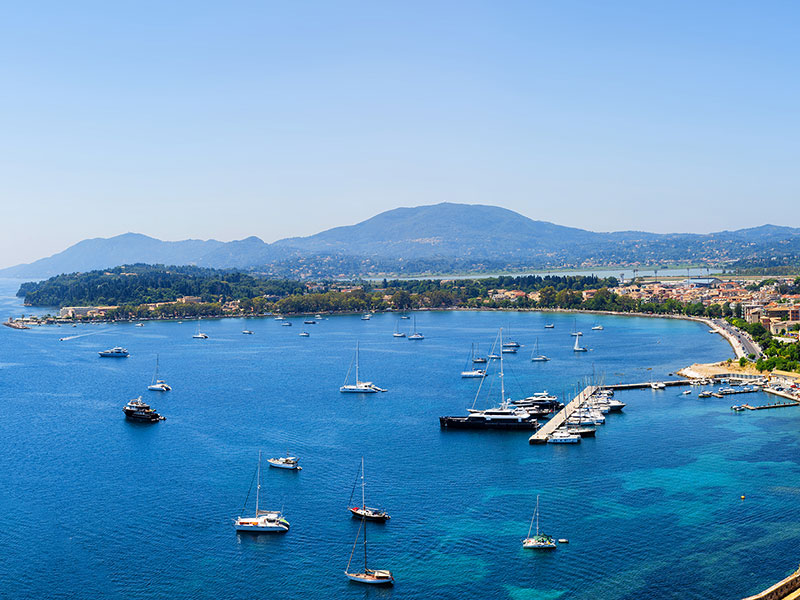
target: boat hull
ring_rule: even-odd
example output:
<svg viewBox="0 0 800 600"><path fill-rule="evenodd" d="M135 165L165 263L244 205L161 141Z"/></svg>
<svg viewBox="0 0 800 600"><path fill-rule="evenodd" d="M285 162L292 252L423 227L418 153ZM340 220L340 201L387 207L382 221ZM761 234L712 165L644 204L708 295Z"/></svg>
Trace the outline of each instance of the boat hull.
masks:
<svg viewBox="0 0 800 600"><path fill-rule="evenodd" d="M289 529L288 524L280 523L275 523L277 524L261 526L263 525L235 524L234 526L235 530L239 532L255 534L264 533L286 533Z"/></svg>
<svg viewBox="0 0 800 600"><path fill-rule="evenodd" d="M534 431L540 428L540 424L535 419L518 421L482 420L469 419L468 417L460 417L446 416L440 418L440 427L443 429L471 429L475 430L486 429L509 430L519 430Z"/></svg>
<svg viewBox="0 0 800 600"><path fill-rule="evenodd" d="M378 390L370 387L370 388L351 386L342 386L339 391L342 393L377 393Z"/></svg>
<svg viewBox="0 0 800 600"><path fill-rule="evenodd" d="M287 470L300 470L303 468L296 464L292 465L283 463L273 462L269 460L267 462L271 468L275 468Z"/></svg>
<svg viewBox="0 0 800 600"><path fill-rule="evenodd" d="M375 573L351 573L345 572L345 575L352 581L360 583L375 585L394 585L394 579L389 571L387 576L379 572Z"/></svg>
<svg viewBox="0 0 800 600"><path fill-rule="evenodd" d="M350 511L353 518L364 519L375 522L386 522L391 518L388 514L382 511L369 510L365 511L362 510L358 507L351 507L347 509Z"/></svg>

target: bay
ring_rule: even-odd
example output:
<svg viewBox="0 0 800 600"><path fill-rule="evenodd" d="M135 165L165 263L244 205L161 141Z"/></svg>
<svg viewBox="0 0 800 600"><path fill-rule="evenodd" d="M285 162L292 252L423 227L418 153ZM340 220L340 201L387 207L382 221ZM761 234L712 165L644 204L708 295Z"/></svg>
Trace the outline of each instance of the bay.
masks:
<svg viewBox="0 0 800 600"><path fill-rule="evenodd" d="M459 311L415 313L424 341L392 338L397 315L328 317L315 325L282 326L270 318L201 321L207 340L192 340L197 322L38 327L24 332L0 326L0 486L0 598L354 598L529 599L738 598L761 589L794 569L800 540L800 468L797 464L800 418L796 408L731 414L731 399L701 399L668 389L617 393L628 407L576 447L528 446L526 433L440 431L438 416L463 413L473 402L477 381L458 378L473 341L485 352L501 326L524 347L506 361L506 389L513 398L546 389L561 396L579 388L593 373L611 383L662 379L687 363L720 360L732 355L728 344L698 323L677 320L585 315ZM392 569L398 582L393 589L364 589L342 575L359 526L346 509L362 454L365 458L368 501L389 511L391 522L370 527L370 566ZM240 512L261 448L267 456L296 453L304 468L298 473L266 469L263 478L263 507L283 508L292 528L285 536L237 537L231 521ZM538 494L544 531L571 542L546 555L520 548ZM363 397L338 393L359 341L363 377L390 391ZM168 418L152 427L126 423L120 408L140 394ZM16 283L0 282L0 305L9 315L25 312L13 297ZM147 392L157 355L172 393ZM132 357L122 360L99 359L96 351L117 345L128 347ZM571 352L573 325L584 332L585 355ZM492 398L480 397L478 407L498 399L496 376L484 383ZM550 363L529 362L535 339ZM766 402L768 398L749 395L748 402ZM590 331L596 320L606 329Z"/></svg>

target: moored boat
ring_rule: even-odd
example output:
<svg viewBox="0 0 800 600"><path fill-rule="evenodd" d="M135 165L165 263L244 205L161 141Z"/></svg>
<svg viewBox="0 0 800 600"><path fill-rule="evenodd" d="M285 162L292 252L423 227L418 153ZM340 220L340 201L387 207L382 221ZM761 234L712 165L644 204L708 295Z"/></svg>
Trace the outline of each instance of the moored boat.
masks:
<svg viewBox="0 0 800 600"><path fill-rule="evenodd" d="M156 365L155 370L151 384L148 386L148 390L153 391L164 391L162 392L170 391L172 388L163 380L158 379L159 363L159 356L157 355Z"/></svg>
<svg viewBox="0 0 800 600"><path fill-rule="evenodd" d="M98 352L100 357L109 358L124 358L129 357L129 353L127 349L120 347L115 347L110 349Z"/></svg>
<svg viewBox="0 0 800 600"><path fill-rule="evenodd" d="M346 375L345 382L338 390L342 393L367 393L386 392L387 390L379 387L368 381L361 381L359 378L359 343L357 343L354 360L351 364ZM353 365L355 365L355 383L349 385L347 382L353 369Z"/></svg>
<svg viewBox="0 0 800 600"><path fill-rule="evenodd" d="M270 467L289 470L302 470L297 457L290 455L287 451L287 456L283 457L273 458L266 459L270 466Z"/></svg>
<svg viewBox="0 0 800 600"><path fill-rule="evenodd" d="M531 524L529 528L528 536L521 541L524 549L538 549L547 550L556 548L556 544L553 537L539 532L539 497L537 494L537 501L534 513L532 517ZM535 535L531 535L535 520L536 530Z"/></svg>
<svg viewBox="0 0 800 600"><path fill-rule="evenodd" d="M377 508L367 507L365 499L365 486L364 459L362 458L359 473L354 484L350 499L348 502L348 509L354 518L361 518L372 521L381 522L385 522L391 518L386 511ZM362 501L360 506L353 506L352 501L355 491L356 486L360 477L361 481L361 489Z"/></svg>
<svg viewBox="0 0 800 600"><path fill-rule="evenodd" d="M247 517L241 515L235 519L234 526L237 532L254 533L282 533L288 531L290 527L288 521L282 516L282 511L268 510L260 510L259 507L261 483L261 453L259 450L259 458L256 476L257 480L255 507L255 516ZM247 504L247 497L245 500L245 507Z"/></svg>
<svg viewBox="0 0 800 600"><path fill-rule="evenodd" d="M141 396L137 398L130 400L123 408L126 419L133 421L152 423L165 420L165 417L156 412L150 405L142 401Z"/></svg>

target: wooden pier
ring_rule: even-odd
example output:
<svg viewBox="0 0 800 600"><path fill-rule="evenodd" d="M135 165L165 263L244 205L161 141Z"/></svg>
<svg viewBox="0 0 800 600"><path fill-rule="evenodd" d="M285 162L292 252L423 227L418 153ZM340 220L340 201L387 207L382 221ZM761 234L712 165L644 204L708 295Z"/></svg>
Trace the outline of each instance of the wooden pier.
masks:
<svg viewBox="0 0 800 600"><path fill-rule="evenodd" d="M529 438L529 444L542 444L547 443L548 437L566 421L568 415L574 413L577 408L594 394L599 388L596 386L590 385L585 388L571 401Z"/></svg>

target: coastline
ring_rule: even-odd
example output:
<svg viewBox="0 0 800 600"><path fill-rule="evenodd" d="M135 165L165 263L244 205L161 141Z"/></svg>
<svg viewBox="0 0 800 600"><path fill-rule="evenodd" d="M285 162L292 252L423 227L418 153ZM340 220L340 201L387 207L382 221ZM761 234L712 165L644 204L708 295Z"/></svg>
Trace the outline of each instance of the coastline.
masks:
<svg viewBox="0 0 800 600"><path fill-rule="evenodd" d="M609 316L631 316L653 318L664 318L694 321L706 325L709 329L726 339L734 352L736 360L747 355L740 342L729 332L708 318L687 315L673 314L655 314L649 313L553 308L518 308L456 307L425 308L407 310L377 311L391 314L409 312L484 311L507 312L529 312L583 314L593 314ZM325 316L342 316L362 314L366 311L342 311L338 312L318 312L247 314L232 314L193 316L153 319L136 319L116 320L94 319L88 322L121 323L160 321L164 322L234 318L265 318L279 315L285 317L303 317L316 314L321 314ZM13 320L14 323L58 324L82 322L74 319L52 318L51 322L43 323L44 319L32 317L24 320ZM8 326L13 327L11 317L9 317Z"/></svg>

